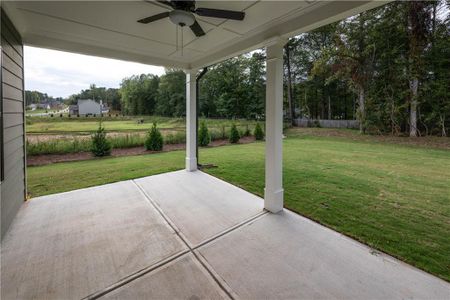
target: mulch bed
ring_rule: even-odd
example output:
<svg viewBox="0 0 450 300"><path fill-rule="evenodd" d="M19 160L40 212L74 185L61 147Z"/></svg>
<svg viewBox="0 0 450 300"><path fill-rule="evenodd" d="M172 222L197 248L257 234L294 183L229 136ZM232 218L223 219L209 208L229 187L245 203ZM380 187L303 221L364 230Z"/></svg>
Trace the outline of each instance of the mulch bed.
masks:
<svg viewBox="0 0 450 300"><path fill-rule="evenodd" d="M29 156L27 158L27 166L38 166L61 162L78 161L94 159L96 158L89 152L77 152L79 153L56 154L52 154ZM138 147L119 149L113 149L111 153L111 157L131 156L157 153L161 152L150 151L144 150L146 149L142 146ZM164 145L163 152L165 152L185 149L185 144L183 143L181 144L176 144ZM227 145L231 145L228 140L216 140L212 141L208 147L215 147ZM240 139L239 144L245 144L250 143L255 141L254 137L248 136L250 137L244 137Z"/></svg>

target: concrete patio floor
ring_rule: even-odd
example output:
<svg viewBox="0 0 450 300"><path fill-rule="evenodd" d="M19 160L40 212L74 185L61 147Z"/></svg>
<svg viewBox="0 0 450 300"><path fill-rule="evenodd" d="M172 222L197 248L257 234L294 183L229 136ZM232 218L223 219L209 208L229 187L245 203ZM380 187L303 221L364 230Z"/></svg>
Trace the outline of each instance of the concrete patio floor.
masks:
<svg viewBox="0 0 450 300"><path fill-rule="evenodd" d="M214 299L226 298L259 299L405 299L450 299L450 285L446 282L372 249L336 232L289 211L273 215L264 211L262 199L232 185L199 171L190 173L185 170L32 199L23 205L2 243L1 250L1 299L91 299L100 298L127 299Z"/></svg>

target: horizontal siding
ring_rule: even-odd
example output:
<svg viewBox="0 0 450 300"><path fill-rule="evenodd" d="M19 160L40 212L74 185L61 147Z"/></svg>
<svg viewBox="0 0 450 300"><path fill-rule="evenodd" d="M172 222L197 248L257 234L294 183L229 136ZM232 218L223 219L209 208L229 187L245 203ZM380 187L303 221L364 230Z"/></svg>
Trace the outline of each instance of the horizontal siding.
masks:
<svg viewBox="0 0 450 300"><path fill-rule="evenodd" d="M20 148L20 149L14 152L8 156L5 156L5 161L4 166L5 170L5 174L12 174L15 169L13 168L23 168L23 163L24 153L23 148Z"/></svg>
<svg viewBox="0 0 450 300"><path fill-rule="evenodd" d="M17 138L22 136L23 130L23 126L22 124L7 128L4 129L4 143L10 142L11 141Z"/></svg>
<svg viewBox="0 0 450 300"><path fill-rule="evenodd" d="M6 99L7 98L3 99L3 112L6 113L15 113L20 112L18 113L23 113L23 109L24 109L23 105L24 105L22 101L21 101Z"/></svg>
<svg viewBox="0 0 450 300"><path fill-rule="evenodd" d="M23 101L23 93L21 88L17 88L3 83L2 86L3 94L3 98L11 99L12 100Z"/></svg>
<svg viewBox="0 0 450 300"><path fill-rule="evenodd" d="M6 69L12 73L13 74L21 78L23 77L23 74L22 67L21 67L10 58L6 55L2 55L3 62L2 63L2 67Z"/></svg>
<svg viewBox="0 0 450 300"><path fill-rule="evenodd" d="M2 35L1 43L2 41L2 47L4 54L5 54L11 58L15 63L22 67L23 67L22 57L20 53L16 51L16 49L6 40L5 40Z"/></svg>
<svg viewBox="0 0 450 300"><path fill-rule="evenodd" d="M25 181L24 174L21 170L21 166L18 165L14 173L10 173L3 183L1 184L2 192L2 199L7 199L8 201L1 200L1 207L2 225L1 232L3 236L6 231L13 220L17 212L22 204L24 200L24 196L25 190L24 185L16 184Z"/></svg>
<svg viewBox="0 0 450 300"><path fill-rule="evenodd" d="M20 136L4 144L4 155L5 159L13 153L20 150L21 151L23 151L24 147L23 142L24 142L22 137Z"/></svg>
<svg viewBox="0 0 450 300"><path fill-rule="evenodd" d="M9 22L5 22L2 26L1 36L12 45L14 49L19 55L23 57L23 49L20 37L19 38L18 34L13 27L13 25Z"/></svg>
<svg viewBox="0 0 450 300"><path fill-rule="evenodd" d="M6 128L18 125L23 124L23 117L24 119L23 113L10 113L8 114L4 114L4 128Z"/></svg>
<svg viewBox="0 0 450 300"><path fill-rule="evenodd" d="M2 49L0 74L1 74L3 126L3 139L2 143L3 149L3 159L4 181L0 184L1 194L1 233L2 239L8 229L18 210L25 199L26 187L26 176L24 134L24 110L23 105L24 101L23 88L23 48L20 36L6 14L1 9L1 41Z"/></svg>
<svg viewBox="0 0 450 300"><path fill-rule="evenodd" d="M6 69L4 68L2 68L2 77L3 83L5 83L16 88L21 89L23 88L22 83L23 85L23 81L22 78L12 73Z"/></svg>
<svg viewBox="0 0 450 300"><path fill-rule="evenodd" d="M2 55L3 62L2 63L2 67L9 71L15 75L20 77L21 79L23 76L23 74L22 67L21 67L17 64L7 55Z"/></svg>

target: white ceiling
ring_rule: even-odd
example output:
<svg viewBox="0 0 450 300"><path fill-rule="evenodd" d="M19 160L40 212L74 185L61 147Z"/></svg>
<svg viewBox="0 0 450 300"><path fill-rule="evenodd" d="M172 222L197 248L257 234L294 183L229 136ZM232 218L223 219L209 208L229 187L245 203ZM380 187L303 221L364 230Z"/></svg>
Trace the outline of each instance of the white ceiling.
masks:
<svg viewBox="0 0 450 300"><path fill-rule="evenodd" d="M183 41L183 56L180 50L176 50L176 27L167 18L146 24L135 22L139 19L170 10L165 5L150 1L2 1L3 7L19 31L25 44L34 46L92 55L121 59L156 65L180 67L185 69L202 67L247 51L264 46L268 40L278 37L287 38L386 3L382 1L197 1L195 6L200 7L245 11L247 17L242 21L227 20L195 16L207 35L197 38L188 28L184 28Z"/></svg>

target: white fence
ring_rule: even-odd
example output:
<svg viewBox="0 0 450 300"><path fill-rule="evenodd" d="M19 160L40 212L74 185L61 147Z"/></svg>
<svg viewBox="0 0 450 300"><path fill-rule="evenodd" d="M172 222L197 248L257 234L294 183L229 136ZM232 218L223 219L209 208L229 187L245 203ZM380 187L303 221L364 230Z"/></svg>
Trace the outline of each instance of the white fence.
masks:
<svg viewBox="0 0 450 300"><path fill-rule="evenodd" d="M294 120L296 126L299 127L313 127L334 128L348 128L355 129L359 128L359 122L356 120L338 120L316 119L309 119L299 118Z"/></svg>

